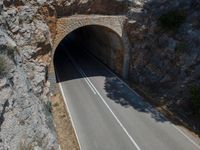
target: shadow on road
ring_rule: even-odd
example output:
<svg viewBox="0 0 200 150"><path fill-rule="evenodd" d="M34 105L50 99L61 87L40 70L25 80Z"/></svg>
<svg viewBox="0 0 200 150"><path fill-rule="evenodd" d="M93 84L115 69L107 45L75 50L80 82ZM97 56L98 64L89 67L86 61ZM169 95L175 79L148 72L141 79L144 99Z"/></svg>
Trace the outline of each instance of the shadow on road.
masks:
<svg viewBox="0 0 200 150"><path fill-rule="evenodd" d="M66 45L60 45L57 50L55 54L54 63L55 69L57 76L57 81L60 82L65 82L69 81L83 78L66 54L67 49L68 50L75 60L80 66L85 68L82 70L87 70L86 75L87 73L87 77L104 77L105 79L104 84L104 88L106 95L109 99L122 106L126 108L130 108L131 107L137 111L150 114L152 118L159 122L163 122L167 121L162 114L157 111L150 105L147 102L143 101L141 97L139 96L126 85L117 77L106 69L105 70L105 66L100 63L93 58L89 55L88 55L81 50L80 51L80 47L75 46L75 48L69 47Z"/></svg>
<svg viewBox="0 0 200 150"><path fill-rule="evenodd" d="M112 74L108 74L100 70L93 72L89 72L87 75L90 77L100 76L105 77L104 89L106 92L108 97L117 104L121 105L126 108L130 108L131 107L139 112L146 113L150 114L152 118L159 122L163 122L167 121L162 115L153 109L153 107L146 102L141 99L136 93L132 92L127 92L127 88L124 88L124 84L114 76ZM146 2L143 7L140 11L131 11L129 19L138 22L136 27L138 31L138 35L144 35L143 30L139 30L141 26L149 26L151 21L156 20L161 14L166 12L170 10L175 10L183 3L187 3L187 1L183 1L179 4L175 5L172 5L173 1L162 1L153 0ZM56 51L54 58L54 62L55 70L58 74L60 80L57 82L61 82L83 78L79 73L73 71L74 67L66 55L62 48L61 44L66 44L65 42L61 42ZM68 44L65 50L73 49L73 46L78 47L77 51L72 52L76 57L76 61L85 57L80 50L81 46L80 41L75 44L68 43ZM149 38L150 48L148 48L148 52L154 50L153 46L155 41L157 41L155 34ZM191 130L191 126L195 127L196 129L200 127L199 124L193 123L189 123L192 121L187 121L187 127ZM84 59L90 62L89 63L93 63L89 57ZM196 6L197 0L194 0L192 5ZM176 121L172 123L181 125L183 124ZM82 40L83 42L88 39L83 38ZM141 53L145 52L145 50L141 50ZM131 32L127 34L133 34ZM185 120L185 119L178 116L182 119ZM80 45L75 45L78 43ZM161 6L165 5L165 7ZM132 36L134 35L129 35Z"/></svg>

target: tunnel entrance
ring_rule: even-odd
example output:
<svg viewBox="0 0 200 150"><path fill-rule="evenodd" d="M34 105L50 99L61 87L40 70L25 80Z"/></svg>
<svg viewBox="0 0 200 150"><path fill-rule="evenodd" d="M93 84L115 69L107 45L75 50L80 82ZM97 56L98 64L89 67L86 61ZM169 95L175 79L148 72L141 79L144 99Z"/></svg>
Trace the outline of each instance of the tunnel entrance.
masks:
<svg viewBox="0 0 200 150"><path fill-rule="evenodd" d="M93 56L104 64L106 65L116 73L122 76L123 72L124 60L124 47L123 42L120 36L115 32L113 30L103 26L97 25L88 25L79 28L73 31L64 37L64 38L59 44L55 51L54 56L54 68L56 73L61 72L62 72L62 68L66 68L65 63L66 59L70 59L67 57L68 53L72 53L76 58L74 59L81 59L84 57L85 59L89 59L87 56L86 58L84 53L86 53ZM63 76L61 81L65 81L65 76L64 78ZM57 75L57 81L59 81Z"/></svg>

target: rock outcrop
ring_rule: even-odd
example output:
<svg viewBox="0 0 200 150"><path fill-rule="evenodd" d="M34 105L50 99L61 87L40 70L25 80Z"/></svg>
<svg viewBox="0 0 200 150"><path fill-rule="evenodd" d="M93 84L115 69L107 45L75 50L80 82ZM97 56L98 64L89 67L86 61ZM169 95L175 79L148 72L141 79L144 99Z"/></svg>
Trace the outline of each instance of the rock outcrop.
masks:
<svg viewBox="0 0 200 150"><path fill-rule="evenodd" d="M200 76L199 64L200 60L200 22L198 21L200 4L199 1L193 0L183 1L185 0L178 0L174 1L154 1L144 2L143 5L138 8L131 8L128 15L130 19L129 22L130 22L128 31L132 45L132 49L129 78L133 82L141 86L159 100L163 98L166 98L168 104L172 106L177 105L180 101L184 101L188 108L192 105L189 95L190 87L195 84L199 86L200 82L199 78ZM185 107L180 105L179 108Z"/></svg>
<svg viewBox="0 0 200 150"><path fill-rule="evenodd" d="M38 14L39 4L30 2L30 3L23 1L3 1L3 7L1 3L1 13L0 20L1 24L0 31L0 55L4 56L0 58L3 60L0 67L5 71L1 72L0 85L0 150L10 149L14 150L17 149L58 149L57 141L55 136L53 124L50 112L50 104L48 100L48 92L47 69L50 62L51 42L51 35L47 24L42 15Z"/></svg>

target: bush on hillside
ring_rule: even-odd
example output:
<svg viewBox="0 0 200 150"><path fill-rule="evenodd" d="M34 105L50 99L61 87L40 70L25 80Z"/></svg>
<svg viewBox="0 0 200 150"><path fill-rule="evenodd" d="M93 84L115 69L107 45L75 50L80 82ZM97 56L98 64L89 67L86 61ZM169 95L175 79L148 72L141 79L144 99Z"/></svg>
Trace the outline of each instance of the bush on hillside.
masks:
<svg viewBox="0 0 200 150"><path fill-rule="evenodd" d="M200 114L200 86L194 85L192 86L191 86L190 90L190 94L192 102L194 108L195 114Z"/></svg>
<svg viewBox="0 0 200 150"><path fill-rule="evenodd" d="M0 55L0 76L4 76L8 71L8 66L7 61L4 55Z"/></svg>
<svg viewBox="0 0 200 150"><path fill-rule="evenodd" d="M186 16L184 12L175 10L176 11L170 11L164 14L159 17L159 25L164 29L169 30L173 30L173 31L178 29L184 22L186 18Z"/></svg>

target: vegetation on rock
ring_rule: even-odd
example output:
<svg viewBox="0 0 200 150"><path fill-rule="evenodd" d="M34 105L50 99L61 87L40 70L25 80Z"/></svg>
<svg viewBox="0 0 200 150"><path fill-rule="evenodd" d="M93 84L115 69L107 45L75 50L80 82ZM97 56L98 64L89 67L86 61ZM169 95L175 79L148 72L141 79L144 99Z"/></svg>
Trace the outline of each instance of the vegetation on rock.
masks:
<svg viewBox="0 0 200 150"><path fill-rule="evenodd" d="M179 11L175 10L177 11L170 11L164 14L159 17L159 24L162 28L167 30L171 30L173 31L178 29L184 22L186 18L186 16L184 12L183 11Z"/></svg>
<svg viewBox="0 0 200 150"><path fill-rule="evenodd" d="M188 47L187 44L188 43L181 42L177 44L175 49L178 54L181 54L187 52Z"/></svg>
<svg viewBox="0 0 200 150"><path fill-rule="evenodd" d="M8 66L7 63L7 61L4 55L0 55L0 76L4 76L6 74Z"/></svg>
<svg viewBox="0 0 200 150"><path fill-rule="evenodd" d="M191 98L195 113L195 114L199 114L200 112L200 86L194 85L192 87L191 85L190 92Z"/></svg>
<svg viewBox="0 0 200 150"><path fill-rule="evenodd" d="M52 112L52 103L49 101L48 101L45 106L46 106L46 108L51 114Z"/></svg>

